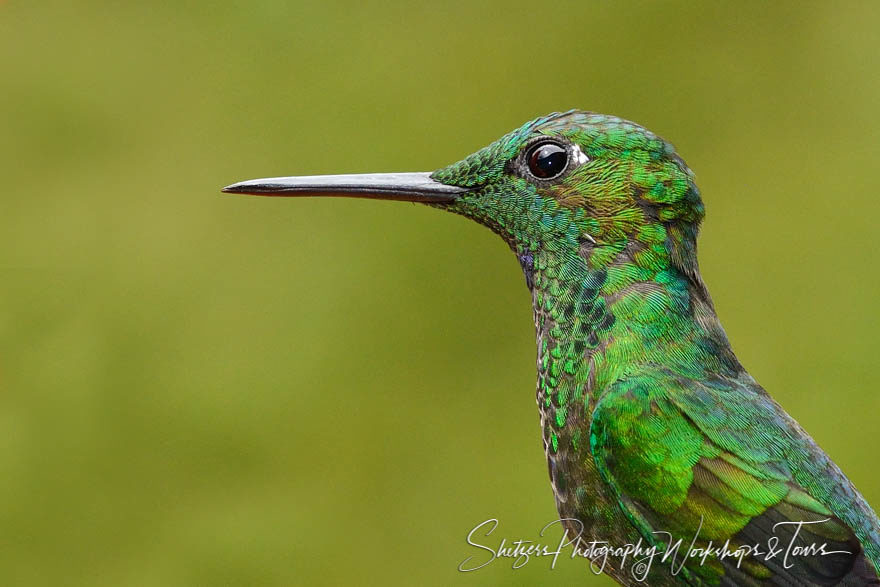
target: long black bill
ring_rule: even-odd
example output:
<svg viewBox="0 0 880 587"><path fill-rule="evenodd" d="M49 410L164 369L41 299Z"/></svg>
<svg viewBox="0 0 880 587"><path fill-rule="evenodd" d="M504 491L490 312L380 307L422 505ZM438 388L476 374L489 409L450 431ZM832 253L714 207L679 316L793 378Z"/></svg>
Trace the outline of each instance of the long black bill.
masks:
<svg viewBox="0 0 880 587"><path fill-rule="evenodd" d="M453 201L468 189L444 184L431 179L430 173L415 173L359 174L286 177L259 179L240 182L223 188L222 192L268 196L297 197L317 196L330 197L350 197L432 203L447 203Z"/></svg>

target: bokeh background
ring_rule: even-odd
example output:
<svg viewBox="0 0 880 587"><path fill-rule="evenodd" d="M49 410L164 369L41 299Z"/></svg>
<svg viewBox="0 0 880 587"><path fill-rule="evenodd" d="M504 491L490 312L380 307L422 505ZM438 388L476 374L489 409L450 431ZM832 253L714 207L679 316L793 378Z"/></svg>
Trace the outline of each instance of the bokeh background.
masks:
<svg viewBox="0 0 880 587"><path fill-rule="evenodd" d="M42 2L0 2L0 199L0 583L7 585L102 585L611 584L590 574L583 562L535 560L516 572L505 559L468 575L455 570L475 550L464 543L468 530L489 517L501 520L496 538L532 538L556 515L542 451L534 399L534 341L529 297L516 261L499 238L474 223L427 208L388 202L265 199L220 195L219 187L241 179L284 174L431 170L458 159L535 116L573 107L609 112L640 122L674 142L697 174L709 212L701 242L701 264L721 317L743 363L816 438L875 506L880 506L877 441L878 213L880 7L876 3L470 2L301 3L276 1Z"/></svg>

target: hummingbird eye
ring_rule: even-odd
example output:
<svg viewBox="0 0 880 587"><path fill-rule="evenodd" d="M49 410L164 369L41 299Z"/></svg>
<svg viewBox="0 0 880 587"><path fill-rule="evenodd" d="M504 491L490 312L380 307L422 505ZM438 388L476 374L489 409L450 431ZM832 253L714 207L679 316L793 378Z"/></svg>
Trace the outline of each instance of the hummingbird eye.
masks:
<svg viewBox="0 0 880 587"><path fill-rule="evenodd" d="M552 179L562 174L568 166L569 155L567 149L557 143L551 142L543 142L532 146L527 155L526 159L529 171L538 179L547 180Z"/></svg>

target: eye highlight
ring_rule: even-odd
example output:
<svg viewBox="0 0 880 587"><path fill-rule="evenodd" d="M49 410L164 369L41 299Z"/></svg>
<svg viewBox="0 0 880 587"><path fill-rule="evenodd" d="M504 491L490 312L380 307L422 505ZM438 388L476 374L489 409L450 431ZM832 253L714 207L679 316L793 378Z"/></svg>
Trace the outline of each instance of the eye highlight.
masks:
<svg viewBox="0 0 880 587"><path fill-rule="evenodd" d="M534 145L530 148L526 156L526 160L529 171L532 175L539 179L546 180L552 179L562 174L567 168L569 160L569 154L567 149L555 142L542 142Z"/></svg>

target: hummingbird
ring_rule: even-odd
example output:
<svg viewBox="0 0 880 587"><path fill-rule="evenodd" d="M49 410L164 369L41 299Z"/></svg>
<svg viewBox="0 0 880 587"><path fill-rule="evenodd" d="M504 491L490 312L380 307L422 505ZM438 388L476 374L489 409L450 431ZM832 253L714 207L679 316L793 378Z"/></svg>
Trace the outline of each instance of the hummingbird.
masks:
<svg viewBox="0 0 880 587"><path fill-rule="evenodd" d="M573 110L537 118L456 163L432 172L281 177L237 182L223 192L269 196L342 196L424 203L474 220L501 236L517 257L531 293L537 342L537 402L552 491L566 534L587 558L600 562L588 544L636 545L642 549L629 557L604 557L601 569L622 585L880 585L880 520L843 472L790 415L752 378L734 354L697 266L697 238L705 208L693 174L671 144L638 124L610 115Z"/></svg>

